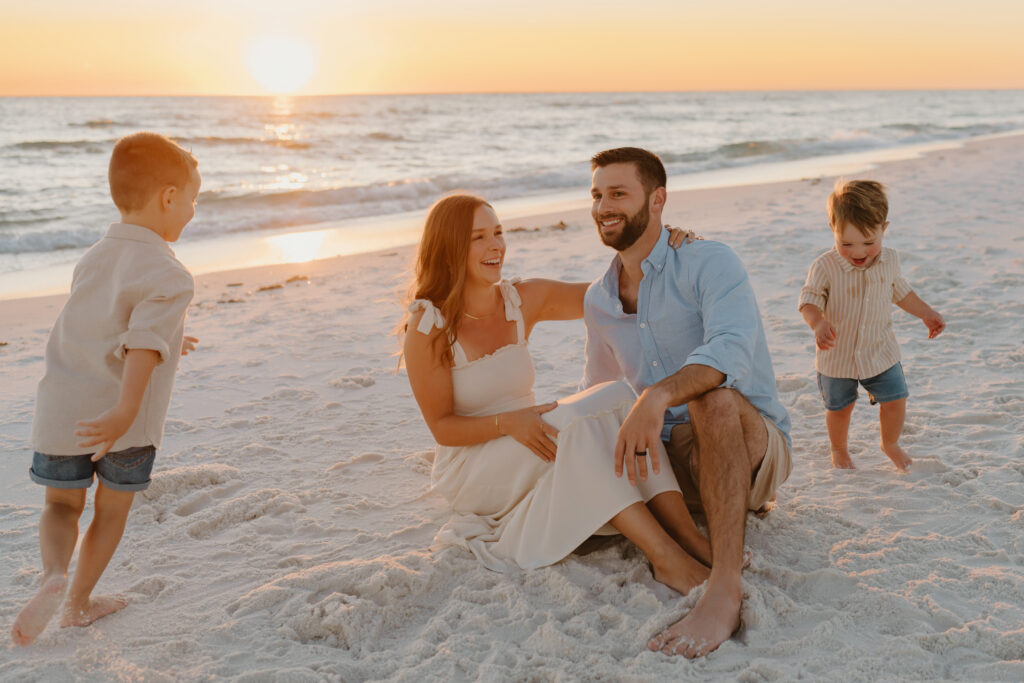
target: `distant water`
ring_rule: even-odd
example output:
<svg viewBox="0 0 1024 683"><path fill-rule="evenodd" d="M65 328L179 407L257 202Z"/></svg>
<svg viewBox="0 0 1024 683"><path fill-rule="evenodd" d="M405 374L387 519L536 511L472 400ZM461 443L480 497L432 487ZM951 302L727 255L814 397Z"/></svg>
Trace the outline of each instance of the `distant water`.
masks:
<svg viewBox="0 0 1024 683"><path fill-rule="evenodd" d="M947 92L549 94L361 96L294 98L0 98L0 275L76 258L81 249L93 243L117 216L106 190L106 167L112 143L123 134L144 129L168 134L197 155L204 180L197 216L187 231L189 242L227 233L241 233L422 209L448 190L467 189L497 200L587 187L590 155L602 149L622 145L645 146L660 154L671 175L971 137L1024 129L1024 91Z"/></svg>

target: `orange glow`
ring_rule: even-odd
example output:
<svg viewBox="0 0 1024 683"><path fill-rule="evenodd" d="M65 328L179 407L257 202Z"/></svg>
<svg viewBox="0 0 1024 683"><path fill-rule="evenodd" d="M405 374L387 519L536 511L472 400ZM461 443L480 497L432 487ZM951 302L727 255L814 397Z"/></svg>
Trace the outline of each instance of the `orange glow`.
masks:
<svg viewBox="0 0 1024 683"><path fill-rule="evenodd" d="M863 0L855 6L797 0L783 3L737 0L719 4L642 0L631 3L523 0L498 6L441 0L432 3L398 0L377 7L374 3L324 3L316 0L203 2L186 0L165 8L122 0L54 0L43 5L9 3L0 19L0 95L203 94L454 92L687 90L1024 88L1024 48L1017 35L1024 22L1024 4L993 0L978 0L969 8L953 0L934 0L924 12L906 3Z"/></svg>

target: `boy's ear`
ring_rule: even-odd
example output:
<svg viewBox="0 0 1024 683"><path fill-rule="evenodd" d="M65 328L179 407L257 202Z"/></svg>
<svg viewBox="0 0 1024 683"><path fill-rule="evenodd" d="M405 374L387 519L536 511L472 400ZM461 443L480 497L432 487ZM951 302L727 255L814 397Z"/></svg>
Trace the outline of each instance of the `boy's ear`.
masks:
<svg viewBox="0 0 1024 683"><path fill-rule="evenodd" d="M171 184L162 189L159 195L160 199L160 206L165 209L169 208L174 199L177 192L177 188Z"/></svg>
<svg viewBox="0 0 1024 683"><path fill-rule="evenodd" d="M887 222L883 223L881 230L883 234L889 225L889 221L885 221Z"/></svg>

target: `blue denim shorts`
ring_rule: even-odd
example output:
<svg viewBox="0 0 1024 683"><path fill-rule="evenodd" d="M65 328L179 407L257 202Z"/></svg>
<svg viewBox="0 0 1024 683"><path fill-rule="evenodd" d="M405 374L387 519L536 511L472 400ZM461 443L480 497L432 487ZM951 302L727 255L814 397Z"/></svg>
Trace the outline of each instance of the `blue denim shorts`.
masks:
<svg viewBox="0 0 1024 683"><path fill-rule="evenodd" d="M909 394L901 364L899 362L874 377L860 380L843 378L832 378L818 373L818 386L826 409L830 411L840 411L856 401L858 383L862 385L868 393L871 404L884 403L907 398Z"/></svg>
<svg viewBox="0 0 1024 683"><path fill-rule="evenodd" d="M82 489L91 487L95 474L106 487L113 490L136 492L148 488L156 453L155 446L143 446L108 453L96 463L91 461L91 454L81 455L51 455L35 452L29 473L32 480L41 485L62 489Z"/></svg>

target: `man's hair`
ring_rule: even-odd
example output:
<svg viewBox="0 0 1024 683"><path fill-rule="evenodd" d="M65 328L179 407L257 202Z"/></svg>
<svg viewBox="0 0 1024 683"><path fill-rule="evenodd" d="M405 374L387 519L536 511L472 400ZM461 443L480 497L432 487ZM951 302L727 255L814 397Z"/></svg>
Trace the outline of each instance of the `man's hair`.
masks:
<svg viewBox="0 0 1024 683"><path fill-rule="evenodd" d="M667 175L663 164L658 156L647 150L635 147L622 147L602 151L592 157L591 162L591 170L617 163L633 163L645 191L648 195L659 187L667 187Z"/></svg>
<svg viewBox="0 0 1024 683"><path fill-rule="evenodd" d="M116 206L123 212L131 212L143 209L157 192L170 185L180 189L184 188L196 172L198 162L192 154L165 136L149 132L138 132L121 138L114 146L109 165L108 174L111 196Z"/></svg>
<svg viewBox="0 0 1024 683"><path fill-rule="evenodd" d="M840 179L836 183L827 201L827 206L829 222L834 232L842 229L845 224L849 223L865 236L869 236L886 222L888 210L888 202L883 185L877 181L865 180L844 181Z"/></svg>

